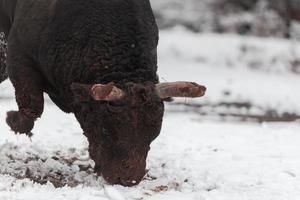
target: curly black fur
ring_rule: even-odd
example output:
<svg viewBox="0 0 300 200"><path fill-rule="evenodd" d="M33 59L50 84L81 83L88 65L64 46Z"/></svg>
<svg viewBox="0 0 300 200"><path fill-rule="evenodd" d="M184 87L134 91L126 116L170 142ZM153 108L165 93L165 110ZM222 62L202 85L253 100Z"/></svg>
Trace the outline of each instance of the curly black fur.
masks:
<svg viewBox="0 0 300 200"><path fill-rule="evenodd" d="M139 183L145 174L146 159L150 144L160 132L164 108L162 100L157 97L154 90L154 85L159 81L156 74L157 68L157 57L158 29L148 0L0 0L0 31L3 30L8 38L7 63L7 73L16 90L16 98L19 108L18 112L8 112L7 121L13 131L28 134L31 130L36 119L42 115L44 103L43 92L47 92L54 103L64 111L74 113L90 143L89 151L96 164L96 169L108 182L126 185L133 185ZM105 84L113 81L116 86L124 90L127 96L117 102L98 102L86 97L89 93L88 88L70 88L78 83L89 85L98 83Z"/></svg>
<svg viewBox="0 0 300 200"><path fill-rule="evenodd" d="M6 72L6 51L7 49L6 44L7 44L3 33L0 33L0 83L7 79L8 76Z"/></svg>

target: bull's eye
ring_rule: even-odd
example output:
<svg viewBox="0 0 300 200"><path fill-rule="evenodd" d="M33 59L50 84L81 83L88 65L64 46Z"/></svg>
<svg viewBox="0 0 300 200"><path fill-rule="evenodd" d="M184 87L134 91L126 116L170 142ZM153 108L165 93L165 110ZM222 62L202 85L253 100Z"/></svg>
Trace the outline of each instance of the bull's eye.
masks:
<svg viewBox="0 0 300 200"><path fill-rule="evenodd" d="M108 139L110 137L110 133L106 130L108 129L103 128L102 131L102 135L104 139Z"/></svg>

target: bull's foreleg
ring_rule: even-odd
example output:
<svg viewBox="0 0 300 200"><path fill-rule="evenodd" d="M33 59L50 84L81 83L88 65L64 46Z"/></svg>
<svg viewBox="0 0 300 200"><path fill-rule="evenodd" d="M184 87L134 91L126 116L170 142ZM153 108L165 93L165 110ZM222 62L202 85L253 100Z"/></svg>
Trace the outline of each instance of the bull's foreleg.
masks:
<svg viewBox="0 0 300 200"><path fill-rule="evenodd" d="M44 106L43 89L43 85L41 75L33 68L28 65L29 62L26 62L26 60L22 60L19 56L18 59L14 59L9 63L8 70L9 77L15 89L15 93L16 99L18 105L19 111L8 111L7 116L6 122L15 133L20 133L24 134L31 135L31 131L34 126L34 121L41 116Z"/></svg>

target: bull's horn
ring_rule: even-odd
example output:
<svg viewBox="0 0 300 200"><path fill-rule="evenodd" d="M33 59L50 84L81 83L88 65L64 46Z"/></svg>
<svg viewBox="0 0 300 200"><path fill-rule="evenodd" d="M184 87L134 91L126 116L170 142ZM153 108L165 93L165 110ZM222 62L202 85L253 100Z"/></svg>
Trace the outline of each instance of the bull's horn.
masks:
<svg viewBox="0 0 300 200"><path fill-rule="evenodd" d="M159 97L163 99L173 97L185 97L194 98L204 96L206 89L206 87L205 87L193 82L184 82L178 81L180 82L162 83L156 84L156 91Z"/></svg>
<svg viewBox="0 0 300 200"><path fill-rule="evenodd" d="M101 84L96 84L92 86L91 91L91 96L92 96L94 100L101 101L99 100L106 101L114 101L120 99L124 96L124 92L120 89L115 86L114 87L114 83L110 83L105 85Z"/></svg>

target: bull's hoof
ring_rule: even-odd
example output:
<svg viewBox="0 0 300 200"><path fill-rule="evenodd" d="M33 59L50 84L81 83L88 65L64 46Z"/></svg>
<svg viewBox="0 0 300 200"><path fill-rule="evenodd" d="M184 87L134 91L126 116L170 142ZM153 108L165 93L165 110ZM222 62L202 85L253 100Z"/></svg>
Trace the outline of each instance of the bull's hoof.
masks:
<svg viewBox="0 0 300 200"><path fill-rule="evenodd" d="M15 132L16 133L25 134L29 136L33 134L30 133L34 126L34 121L21 114L20 112L16 111L8 111L7 114L6 123L7 121L8 126L10 126L11 130Z"/></svg>

